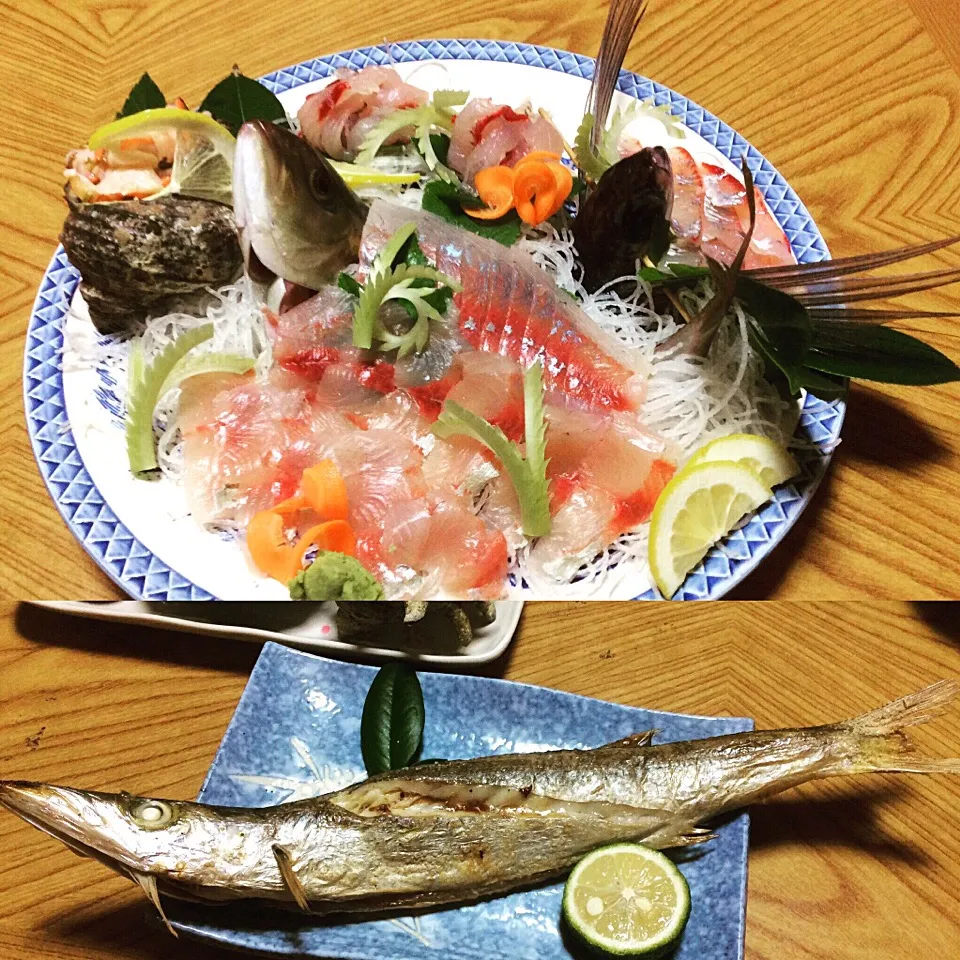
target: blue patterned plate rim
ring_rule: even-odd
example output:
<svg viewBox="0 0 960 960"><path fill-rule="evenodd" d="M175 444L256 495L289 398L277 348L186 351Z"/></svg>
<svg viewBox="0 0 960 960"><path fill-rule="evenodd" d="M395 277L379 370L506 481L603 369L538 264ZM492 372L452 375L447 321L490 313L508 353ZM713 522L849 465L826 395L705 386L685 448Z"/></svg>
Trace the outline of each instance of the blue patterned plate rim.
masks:
<svg viewBox="0 0 960 960"><path fill-rule="evenodd" d="M277 747L285 748L291 735L300 738L298 772L302 774L307 752L315 775L329 763L353 767L359 760L359 731L348 734L346 746L336 724L349 731L357 723L363 698L377 668L343 662L267 642L256 662L197 798L208 803L247 806L270 806L279 802L257 803L237 788L238 773L262 775L275 768ZM750 731L755 727L750 718L705 716L650 710L521 682L467 675L423 673L422 678L426 711L424 750L432 751L463 723L474 733L496 734L499 752L525 738L567 746L598 745L652 725L666 732L659 742ZM342 923L266 912L248 924L249 914L230 915L168 899L165 908L175 928L192 937L260 955L335 956L351 960L425 960L438 956L459 960L475 960L490 953L486 948L453 948L449 942L428 944L420 935L399 949L382 924L360 920ZM701 955L699 944L706 928L719 945L715 960L742 960L745 921L749 812L743 811L720 826L712 861L689 865L695 907L706 912L690 922L694 940L681 949L682 958ZM466 932L481 938L496 927L497 935L517 934L521 941L514 944L518 956L561 960L570 956L554 937L533 942L548 952L531 952L522 930L508 924L514 914L559 920L558 886L552 883L538 892L509 894L489 902L503 907L491 914L471 907L451 907L433 914L443 926L435 932L424 928L422 934L443 938ZM490 750L475 748L476 736L468 747L451 747L450 757L484 755ZM337 701L323 703L321 720L308 704L327 690ZM479 728L472 730L472 714L482 717ZM526 713L516 708L519 700L531 707ZM444 710L445 703L467 705ZM251 736L251 723L260 731Z"/></svg>
<svg viewBox="0 0 960 960"><path fill-rule="evenodd" d="M133 598L149 600L209 600L217 598L161 560L120 521L93 482L81 458L67 418L62 369L63 326L80 277L59 245L43 277L31 312L24 354L24 406L31 448L52 500L73 534L110 579ZM810 454L802 459L800 478L776 489L774 498L723 544L713 548L687 579L675 599L718 599L743 580L788 532L812 498L824 476L842 427L846 406L843 400L828 402L805 396L798 428L812 443ZM593 76L594 58L558 49L519 42L472 39L432 39L403 41L348 50L296 64L262 77L263 83L278 93L331 75L337 68L443 59L503 62L538 67L588 79ZM830 254L810 214L788 183L760 152L720 119L669 88L628 71L621 71L617 89L628 95L666 105L691 128L733 161L745 153L756 182L787 234L799 262L825 260ZM634 599L661 599L652 588Z"/></svg>

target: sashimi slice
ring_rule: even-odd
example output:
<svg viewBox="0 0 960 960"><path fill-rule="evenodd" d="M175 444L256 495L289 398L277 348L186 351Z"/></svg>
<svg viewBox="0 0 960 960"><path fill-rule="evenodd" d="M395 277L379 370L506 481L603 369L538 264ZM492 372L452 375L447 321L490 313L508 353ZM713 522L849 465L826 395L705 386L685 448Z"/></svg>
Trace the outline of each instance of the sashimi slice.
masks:
<svg viewBox="0 0 960 960"><path fill-rule="evenodd" d="M379 552L380 566L388 568L384 580L395 579L402 582L404 571L412 571L422 580L436 586L449 597L465 599L494 599L502 594L507 574L508 554L506 542L501 532L490 527L470 510L466 500L441 500L432 504L425 500L400 503L387 519Z"/></svg>
<svg viewBox="0 0 960 960"><path fill-rule="evenodd" d="M701 235L704 192L703 179L697 164L689 151L681 147L673 147L668 151L671 162L674 180L674 199L672 211L672 229L678 238L694 245L699 245Z"/></svg>
<svg viewBox="0 0 960 960"><path fill-rule="evenodd" d="M293 495L298 486L303 470L324 458L337 438L357 432L357 428L337 411L318 409L308 388L293 386L282 372L265 383L242 378L207 375L190 378L181 389L179 424L183 439L184 485L190 510L200 524L217 522L243 526L257 512Z"/></svg>
<svg viewBox="0 0 960 960"><path fill-rule="evenodd" d="M646 362L599 328L525 253L456 228L428 212L407 210L376 199L371 208L361 241L361 269L368 272L375 256L401 225L415 221L419 242L425 254L446 274L461 282L464 290L453 299L459 310L458 324L461 335L474 349L497 352L526 366L538 359L544 361L544 379L548 388L587 408L599 410L636 410L642 402L648 370ZM512 292L506 302L496 293L509 288Z"/></svg>

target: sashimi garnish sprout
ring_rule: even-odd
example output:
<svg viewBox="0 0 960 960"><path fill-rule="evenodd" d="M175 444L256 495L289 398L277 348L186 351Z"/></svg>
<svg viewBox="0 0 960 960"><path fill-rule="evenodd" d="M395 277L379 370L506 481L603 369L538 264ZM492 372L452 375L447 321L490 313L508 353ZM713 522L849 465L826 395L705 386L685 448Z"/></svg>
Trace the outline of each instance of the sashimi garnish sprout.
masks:
<svg viewBox="0 0 960 960"><path fill-rule="evenodd" d="M463 105L470 95L465 91L438 90L434 94L431 102L419 107L399 109L386 117L366 135L354 163L362 166L371 164L380 149L389 138L400 131L410 127L414 128L413 137L429 171L441 179L454 183L460 183L456 173L439 159L431 139L433 133L451 134L453 130L454 108Z"/></svg>
<svg viewBox="0 0 960 960"><path fill-rule="evenodd" d="M411 222L402 227L393 235L375 260L367 280L359 289L353 324L353 345L365 349L372 349L375 340L380 351L397 350L398 357L424 350L429 340L430 322L443 320L442 312L452 295L462 289L456 281L429 265L417 246L419 256L407 258L418 262L394 263L411 239L415 242L416 224ZM395 333L386 329L379 316L380 307L389 300L396 300L408 305L413 325L404 333Z"/></svg>
<svg viewBox="0 0 960 960"><path fill-rule="evenodd" d="M596 119L592 113L585 113L577 132L574 143L577 165L583 174L593 182L597 182L608 169L620 160L619 142L626 128L637 119L644 117L655 119L663 126L668 135L681 139L686 136L686 129L681 121L671 114L667 105L656 105L650 100L635 102L621 108L614 113L608 125L601 135L598 149L594 150L591 140Z"/></svg>
<svg viewBox="0 0 960 960"><path fill-rule="evenodd" d="M526 370L524 378L525 456L516 443L508 439L502 429L453 401L447 400L433 428L433 432L442 439L464 434L487 447L500 461L507 472L519 500L523 533L530 538L545 536L550 532L551 524L546 449L546 424L543 401L542 364L539 360Z"/></svg>
<svg viewBox="0 0 960 960"><path fill-rule="evenodd" d="M131 355L129 384L126 405L126 443L130 470L135 476L157 469L158 465L153 426L154 413L164 385L180 361L197 346L213 337L214 329L213 323L206 323L183 333L160 353L148 367L142 357L142 345L139 341L134 344Z"/></svg>

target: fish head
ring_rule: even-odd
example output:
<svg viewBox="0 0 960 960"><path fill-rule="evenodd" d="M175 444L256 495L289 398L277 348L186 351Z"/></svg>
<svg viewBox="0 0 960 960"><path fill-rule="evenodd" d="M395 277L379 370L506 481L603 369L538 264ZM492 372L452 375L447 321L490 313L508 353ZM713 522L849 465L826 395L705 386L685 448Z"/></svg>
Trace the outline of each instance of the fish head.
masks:
<svg viewBox="0 0 960 960"><path fill-rule="evenodd" d="M276 124L258 120L243 124L238 134L234 162L233 185L234 208L240 242L248 272L254 279L266 281L273 276L316 290L334 281L338 272L358 258L361 235L368 207L353 193L327 160L303 139Z"/></svg>
<svg viewBox="0 0 960 960"><path fill-rule="evenodd" d="M121 874L140 882L146 877L158 882L162 891L186 900L225 899L221 872L255 866L267 828L250 810L250 818L226 815L227 808L119 794L102 793L40 783L0 781L0 803L25 821L64 843L76 853L96 860Z"/></svg>

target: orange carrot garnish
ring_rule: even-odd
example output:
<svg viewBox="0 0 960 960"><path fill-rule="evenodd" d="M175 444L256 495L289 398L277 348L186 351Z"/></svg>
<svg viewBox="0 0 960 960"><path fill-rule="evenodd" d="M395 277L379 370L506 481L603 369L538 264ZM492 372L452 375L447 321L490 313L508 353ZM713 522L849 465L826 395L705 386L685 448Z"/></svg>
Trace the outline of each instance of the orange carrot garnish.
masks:
<svg viewBox="0 0 960 960"><path fill-rule="evenodd" d="M476 219L498 219L510 211L514 205L514 170L505 166L493 166L481 170L475 175L474 182L480 198L487 205L487 209L479 208L463 208L468 215Z"/></svg>
<svg viewBox="0 0 960 960"><path fill-rule="evenodd" d="M500 165L482 169L475 175L474 182L480 197L487 205L488 209L463 208L468 215L477 219L498 219L515 207L523 221L531 225L539 224L559 211L571 193L573 182L572 174L560 161L560 154L548 151L534 151L524 157L512 168Z"/></svg>
<svg viewBox="0 0 960 960"><path fill-rule="evenodd" d="M301 483L302 496L308 505L320 516L326 520L346 520L348 515L348 506L346 485L341 474L332 460L326 459L304 471Z"/></svg>
<svg viewBox="0 0 960 960"><path fill-rule="evenodd" d="M356 549L356 539L354 531L350 524L343 520L332 520L311 527L299 540L294 550L297 571L301 567L306 554L311 547L316 546L319 550L336 552L355 557Z"/></svg>
<svg viewBox="0 0 960 960"><path fill-rule="evenodd" d="M260 511L253 516L248 524L246 534L247 547L257 568L275 580L285 583L296 575L300 565L294 548L288 541L285 534L285 520L280 514L268 509Z"/></svg>
<svg viewBox="0 0 960 960"><path fill-rule="evenodd" d="M517 212L525 223L532 225L540 223L559 209L555 202L558 192L556 179L552 171L544 162L532 161L521 165L517 169L514 186L514 193Z"/></svg>
<svg viewBox="0 0 960 960"><path fill-rule="evenodd" d="M352 526L347 522L348 506L346 487L342 476L333 461L327 459L303 471L299 493L255 514L247 525L247 547L256 566L269 577L285 583L296 576L309 549L314 546L320 549L355 555L356 539ZM291 543L287 535L287 529L296 526L296 515L303 511L312 511L325 521L309 528L295 543Z"/></svg>

